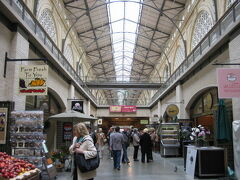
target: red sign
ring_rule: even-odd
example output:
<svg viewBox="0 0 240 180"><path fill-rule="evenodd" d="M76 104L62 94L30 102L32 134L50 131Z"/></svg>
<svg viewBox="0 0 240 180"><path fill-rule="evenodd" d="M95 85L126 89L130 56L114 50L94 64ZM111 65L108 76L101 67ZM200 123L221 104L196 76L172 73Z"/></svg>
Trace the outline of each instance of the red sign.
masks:
<svg viewBox="0 0 240 180"><path fill-rule="evenodd" d="M136 106L122 106L122 112L136 112Z"/></svg>
<svg viewBox="0 0 240 180"><path fill-rule="evenodd" d="M221 68L217 69L218 87L218 92L219 98L229 98L240 97L240 68L236 69L230 68Z"/></svg>
<svg viewBox="0 0 240 180"><path fill-rule="evenodd" d="M136 106L121 106L117 105L119 106L110 106L109 111L112 112L116 113L123 112L127 112L132 113L136 112Z"/></svg>

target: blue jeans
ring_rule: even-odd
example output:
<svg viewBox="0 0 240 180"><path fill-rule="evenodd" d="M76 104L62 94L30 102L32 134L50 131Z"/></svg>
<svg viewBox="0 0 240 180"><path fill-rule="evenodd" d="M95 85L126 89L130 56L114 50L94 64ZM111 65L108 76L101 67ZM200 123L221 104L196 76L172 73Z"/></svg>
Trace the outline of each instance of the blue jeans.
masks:
<svg viewBox="0 0 240 180"><path fill-rule="evenodd" d="M117 169L115 168L120 168L120 164L121 154L121 150L113 150L112 153L113 151L113 156L114 168Z"/></svg>
<svg viewBox="0 0 240 180"><path fill-rule="evenodd" d="M123 145L123 153L122 162L124 163L128 163L129 161L127 153L127 150L128 146L124 144Z"/></svg>

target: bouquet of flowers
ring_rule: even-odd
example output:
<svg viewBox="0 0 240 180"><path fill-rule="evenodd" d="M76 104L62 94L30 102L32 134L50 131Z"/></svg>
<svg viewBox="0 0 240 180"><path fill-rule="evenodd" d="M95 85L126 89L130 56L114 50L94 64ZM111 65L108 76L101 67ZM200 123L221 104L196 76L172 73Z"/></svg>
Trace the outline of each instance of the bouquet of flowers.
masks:
<svg viewBox="0 0 240 180"><path fill-rule="evenodd" d="M190 137L190 139L195 141L196 145L202 144L203 145L206 140L207 135L210 135L210 131L201 125L197 126L199 127L195 127L191 129L192 131Z"/></svg>

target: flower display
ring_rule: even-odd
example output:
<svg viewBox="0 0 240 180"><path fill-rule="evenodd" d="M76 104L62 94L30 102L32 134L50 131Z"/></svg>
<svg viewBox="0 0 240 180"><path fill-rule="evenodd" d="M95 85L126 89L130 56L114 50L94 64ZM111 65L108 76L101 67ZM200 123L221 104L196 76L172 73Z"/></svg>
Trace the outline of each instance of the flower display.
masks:
<svg viewBox="0 0 240 180"><path fill-rule="evenodd" d="M198 125L198 126L191 129L191 132L190 139L195 141L197 145L198 141L202 141L202 142L206 141L207 134L208 135L210 135L210 131L208 129L201 125Z"/></svg>

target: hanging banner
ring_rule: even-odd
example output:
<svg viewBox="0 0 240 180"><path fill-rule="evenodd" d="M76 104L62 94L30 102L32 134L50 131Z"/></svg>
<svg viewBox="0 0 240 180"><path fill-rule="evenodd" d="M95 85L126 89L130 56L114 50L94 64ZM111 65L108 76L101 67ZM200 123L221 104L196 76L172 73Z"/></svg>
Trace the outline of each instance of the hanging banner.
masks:
<svg viewBox="0 0 240 180"><path fill-rule="evenodd" d="M31 65L33 66L20 65L19 70L19 94L26 95L47 95L47 84L48 70L48 66L46 65Z"/></svg>
<svg viewBox="0 0 240 180"><path fill-rule="evenodd" d="M114 113L121 112L122 107L120 106L110 106L109 111Z"/></svg>
<svg viewBox="0 0 240 180"><path fill-rule="evenodd" d="M72 101L72 106L71 104L72 110L77 111L81 113L84 113L83 108L83 103L85 102L81 101Z"/></svg>
<svg viewBox="0 0 240 180"><path fill-rule="evenodd" d="M218 90L218 95L220 99L223 98L231 98L240 97L240 68L220 68L218 69L217 70Z"/></svg>
<svg viewBox="0 0 240 180"><path fill-rule="evenodd" d="M7 115L8 109L6 108L0 108L0 144L6 144L6 140L7 124Z"/></svg>
<svg viewBox="0 0 240 180"><path fill-rule="evenodd" d="M128 106L114 105L115 106L110 106L109 111L115 113L121 113L119 112L128 113L135 113L136 111L136 106Z"/></svg>
<svg viewBox="0 0 240 180"><path fill-rule="evenodd" d="M121 112L135 113L136 111L136 106L122 106Z"/></svg>

